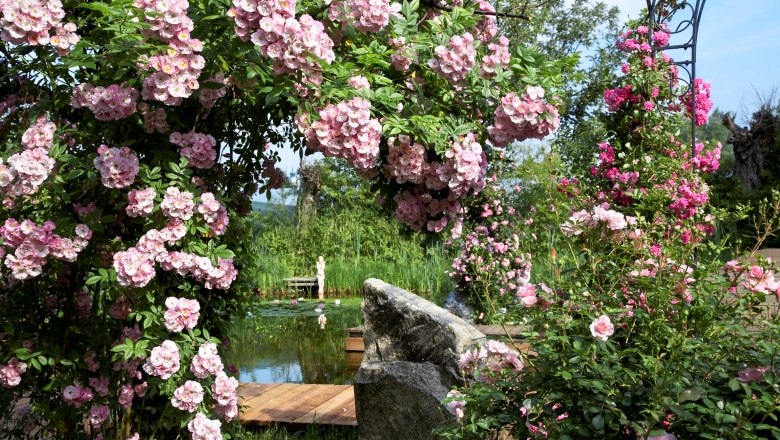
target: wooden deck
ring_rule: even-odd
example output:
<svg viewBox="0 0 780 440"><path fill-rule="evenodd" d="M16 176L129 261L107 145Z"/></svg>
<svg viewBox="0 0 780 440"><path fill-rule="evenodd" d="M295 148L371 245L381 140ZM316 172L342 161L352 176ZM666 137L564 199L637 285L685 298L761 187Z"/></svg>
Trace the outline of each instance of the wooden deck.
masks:
<svg viewBox="0 0 780 440"><path fill-rule="evenodd" d="M299 425L315 424L357 426L355 407L354 390L352 385L294 384L285 383L277 384L241 383L238 388L240 411L239 420L243 425L260 426L267 426L276 424Z"/></svg>

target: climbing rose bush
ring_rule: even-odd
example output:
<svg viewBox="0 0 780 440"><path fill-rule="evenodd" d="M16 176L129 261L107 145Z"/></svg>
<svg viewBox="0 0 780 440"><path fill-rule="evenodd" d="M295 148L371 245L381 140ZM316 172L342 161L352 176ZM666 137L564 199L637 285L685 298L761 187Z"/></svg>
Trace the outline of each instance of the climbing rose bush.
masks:
<svg viewBox="0 0 780 440"><path fill-rule="evenodd" d="M678 82L677 69L662 51L652 58L648 30L636 24L617 43L628 59L618 84L604 94L609 136L594 147L594 164L587 175L569 176L557 169L531 180L535 188L514 188L499 179L480 194L480 203L471 206L451 244L460 251L453 265L453 279L475 307L475 320L518 324L524 329L519 341L509 346L524 368L504 369L496 376L494 362L481 365L472 361L490 350L479 346L461 355L463 383L443 401L454 415L455 424L439 433L448 438L487 438L508 433L514 438L603 439L702 438L761 439L780 435L774 419L777 415L777 298L780 294L775 263L756 256L755 250L732 260L733 250L724 248L714 234L717 221L728 216L711 208L704 175L718 168L721 147L678 139L679 127L698 115L686 108L685 85ZM765 206L757 234L764 239L776 229L777 199ZM513 258L527 259L527 272L519 280ZM535 191L531 202L521 196L526 191ZM664 35L654 38L655 45L666 41ZM707 117L702 108L697 117Z"/></svg>
<svg viewBox="0 0 780 440"><path fill-rule="evenodd" d="M251 198L284 184L277 146L290 145L301 153L318 151L345 160L375 187L389 212L413 228L438 233L459 222L465 205L486 186L486 172L499 146L485 127L502 125L494 97L525 94L532 85L538 107L521 122L541 127L532 136L550 134L557 110L551 105L565 61L550 61L527 49L511 47L499 33L496 18L473 14L496 9L486 1L458 5L452 12L414 2L338 1L326 6L316 1L226 0L115 0L111 2L0 1L0 311L0 424L11 437L143 439L153 437L212 439L235 434L238 384L231 364L221 356L226 325L251 293L251 280L240 274L248 252L243 239L249 235L243 218L251 209ZM29 397L30 405L17 412L17 401ZM507 134L521 141L529 132Z"/></svg>

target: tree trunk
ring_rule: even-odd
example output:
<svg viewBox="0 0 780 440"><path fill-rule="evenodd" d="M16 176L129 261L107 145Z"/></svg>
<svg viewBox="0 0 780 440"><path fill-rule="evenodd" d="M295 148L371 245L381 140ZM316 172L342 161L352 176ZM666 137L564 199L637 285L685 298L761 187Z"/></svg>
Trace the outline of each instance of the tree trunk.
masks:
<svg viewBox="0 0 780 440"><path fill-rule="evenodd" d="M746 190L757 190L761 184L761 177L764 170L764 163L765 157L773 142L780 124L780 118L774 115L770 107L763 104L760 109L754 113L749 127L740 127L734 122L733 115L728 113L723 116L723 123L729 130L731 134L727 142L733 145L735 158L735 174Z"/></svg>
<svg viewBox="0 0 780 440"><path fill-rule="evenodd" d="M300 191L298 195L297 206L297 226L300 228L308 224L316 217L317 211L317 202L321 184L320 179L319 169L315 166L308 165L302 161L298 174L300 179Z"/></svg>

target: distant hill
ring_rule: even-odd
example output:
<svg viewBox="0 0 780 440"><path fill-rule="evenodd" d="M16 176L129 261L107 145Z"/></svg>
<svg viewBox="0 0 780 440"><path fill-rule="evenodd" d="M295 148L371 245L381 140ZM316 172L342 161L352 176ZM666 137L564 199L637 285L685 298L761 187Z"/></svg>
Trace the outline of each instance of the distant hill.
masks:
<svg viewBox="0 0 780 440"><path fill-rule="evenodd" d="M294 216L296 208L295 206L270 203L253 200L252 203L252 209L262 215L268 214L279 213L285 213L290 217Z"/></svg>

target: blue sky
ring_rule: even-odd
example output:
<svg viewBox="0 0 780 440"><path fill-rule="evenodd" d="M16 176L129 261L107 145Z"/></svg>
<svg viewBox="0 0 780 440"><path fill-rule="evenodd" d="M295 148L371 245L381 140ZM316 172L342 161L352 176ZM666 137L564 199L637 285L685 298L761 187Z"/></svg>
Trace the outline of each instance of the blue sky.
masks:
<svg viewBox="0 0 780 440"><path fill-rule="evenodd" d="M780 87L780 0L742 0L738 1L708 0L704 8L698 36L697 63L697 76L712 83L712 98L715 106L725 111L735 112L738 121L745 122L759 104L759 96L768 96L774 87ZM607 0L606 2L620 7L624 17L636 18L646 4L645 0ZM780 98L780 88L774 101Z"/></svg>

